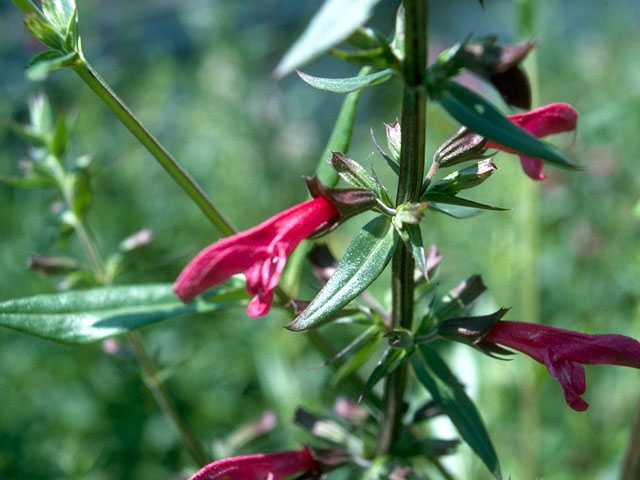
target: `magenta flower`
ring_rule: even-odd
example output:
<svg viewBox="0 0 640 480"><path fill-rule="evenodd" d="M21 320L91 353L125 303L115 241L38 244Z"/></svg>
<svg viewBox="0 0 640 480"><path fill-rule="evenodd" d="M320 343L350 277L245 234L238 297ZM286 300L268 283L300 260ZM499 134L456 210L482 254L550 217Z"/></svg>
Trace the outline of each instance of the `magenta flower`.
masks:
<svg viewBox="0 0 640 480"><path fill-rule="evenodd" d="M578 411L585 411L589 406L580 396L586 392L586 378L583 364L608 364L640 368L640 343L632 338L615 334L604 334L594 335L571 331L544 325L522 322L498 321L481 341L480 346L484 343L500 344L514 349L526 354L546 366L550 374L560 382L568 405Z"/></svg>
<svg viewBox="0 0 640 480"><path fill-rule="evenodd" d="M512 115L508 117L511 121L531 134L539 138L553 134L575 130L577 123L578 113L572 106L565 103L553 103L533 110L528 112ZM547 177L542 172L543 160L521 154L519 154L520 159L523 169L528 176L535 180L541 180ZM507 152L514 153L519 153L492 141L488 141L485 148L493 148Z"/></svg>
<svg viewBox="0 0 640 480"><path fill-rule="evenodd" d="M193 475L189 480L275 480L284 479L294 474L302 472L307 474L309 478L317 478L321 472L321 465L312 456L308 449L251 455L228 458L216 461L204 467Z"/></svg>
<svg viewBox="0 0 640 480"><path fill-rule="evenodd" d="M201 251L183 270L174 284L174 292L184 301L189 301L207 289L238 273L245 273L247 291L253 296L246 310L251 317L264 316L270 309L273 299L273 292L279 281L281 273L285 266L287 257L301 241L315 232L329 225L330 221L338 216L338 211L325 197L318 197L294 206L272 217L252 228L220 240Z"/></svg>

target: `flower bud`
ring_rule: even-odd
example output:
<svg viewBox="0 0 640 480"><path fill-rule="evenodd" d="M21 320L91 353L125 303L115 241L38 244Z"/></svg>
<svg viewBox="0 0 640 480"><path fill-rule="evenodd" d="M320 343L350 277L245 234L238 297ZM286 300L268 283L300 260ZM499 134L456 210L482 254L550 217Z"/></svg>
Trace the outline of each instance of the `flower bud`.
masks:
<svg viewBox="0 0 640 480"><path fill-rule="evenodd" d="M455 318L449 319L442 322L436 327L437 334L443 338L476 347L488 355L499 354L507 355L512 352L492 343L482 342L484 338L498 321L499 322L509 309L502 308L492 314L483 316Z"/></svg>
<svg viewBox="0 0 640 480"><path fill-rule="evenodd" d="M471 167L466 168L455 172L445 177L433 185L429 191L454 195L462 190L472 188L482 183L492 175L497 169L491 158L479 162Z"/></svg>
<svg viewBox="0 0 640 480"><path fill-rule="evenodd" d="M451 137L442 145L438 149L434 155L434 161L441 167L449 167L459 163L477 159L485 159L485 154L487 140L482 136L472 132L466 127L462 127L458 132Z"/></svg>

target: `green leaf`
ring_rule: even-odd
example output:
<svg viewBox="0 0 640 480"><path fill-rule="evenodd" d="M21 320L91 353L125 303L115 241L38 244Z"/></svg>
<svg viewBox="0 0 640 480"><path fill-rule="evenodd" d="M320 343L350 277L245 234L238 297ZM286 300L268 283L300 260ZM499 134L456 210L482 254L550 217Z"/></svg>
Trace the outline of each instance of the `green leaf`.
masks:
<svg viewBox="0 0 640 480"><path fill-rule="evenodd" d="M8 128L27 142L39 147L47 145L47 135L35 130L31 125L23 124L10 119L3 122Z"/></svg>
<svg viewBox="0 0 640 480"><path fill-rule="evenodd" d="M398 348L388 347L380 360L369 377L359 398L358 402L361 402L365 395L370 392L373 387L382 379L392 372L406 361L413 353L415 349L414 347L406 348Z"/></svg>
<svg viewBox="0 0 640 480"><path fill-rule="evenodd" d="M297 72L301 79L308 84L313 87L320 90L336 93L347 93L356 91L365 87L381 83L391 78L394 72L392 69L386 69L381 71L366 75L346 78L325 78L312 76L299 71Z"/></svg>
<svg viewBox="0 0 640 480"><path fill-rule="evenodd" d="M41 42L51 48L62 51L64 47L62 40L59 34L56 30L42 14L28 13L24 21L24 25L28 32Z"/></svg>
<svg viewBox="0 0 640 480"><path fill-rule="evenodd" d="M430 209L433 211L444 214L450 217L457 219L465 219L473 217L479 215L481 212L481 210L473 208L451 205L443 205L435 203L430 203Z"/></svg>
<svg viewBox="0 0 640 480"><path fill-rule="evenodd" d="M429 189L429 193L439 193L451 195L456 195L462 190L476 187L488 179L497 169L491 158L488 158L469 167L455 172L445 177L434 184Z"/></svg>
<svg viewBox="0 0 640 480"><path fill-rule="evenodd" d="M24 13L27 14L31 13L36 15L44 19L40 10L33 2L32 0L12 0L15 5Z"/></svg>
<svg viewBox="0 0 640 480"><path fill-rule="evenodd" d="M30 80L39 81L46 79L49 73L54 70L71 65L75 62L78 57L76 52L72 52L65 54L63 54L55 50L47 50L37 55L30 61L27 72L27 76Z"/></svg>
<svg viewBox="0 0 640 480"><path fill-rule="evenodd" d="M159 284L107 287L36 296L10 300L0 303L0 326L6 327L51 340L68 343L88 343L121 334L146 325L183 314L208 312L238 304L238 296L230 295L233 289L237 295L238 288L243 289L240 281L226 284L218 288L188 304L182 302L174 295L171 284Z"/></svg>
<svg viewBox="0 0 640 480"><path fill-rule="evenodd" d="M60 35L64 37L68 34L70 24L75 12L76 6L74 0L42 0L42 8L45 16Z"/></svg>
<svg viewBox="0 0 640 480"><path fill-rule="evenodd" d="M399 60L404 60L405 46L405 18L404 5L400 4L396 14L395 23L395 30L394 37L391 43L390 47L391 49Z"/></svg>
<svg viewBox="0 0 640 480"><path fill-rule="evenodd" d="M340 359L352 351L357 351L362 346L370 341L378 335L379 328L375 325L372 325L358 336L351 342L335 354L320 364L317 368L324 367Z"/></svg>
<svg viewBox="0 0 640 480"><path fill-rule="evenodd" d="M329 187L335 186L338 182L338 175L336 171L329 166L326 160L326 155L334 151L347 153L350 145L356 115L357 107L362 90L357 90L348 94L344 100L340 111L330 137L324 150L316 170L316 174L323 184ZM370 73L371 67L364 67L359 71L359 76L364 76Z"/></svg>
<svg viewBox="0 0 640 480"><path fill-rule="evenodd" d="M502 479L497 455L478 411L460 383L437 352L426 345L419 345L417 354L411 356L412 366L419 380L431 394L433 398L447 414L458 430L465 442L471 447L497 479Z"/></svg>
<svg viewBox="0 0 640 480"><path fill-rule="evenodd" d="M433 309L433 315L440 321L459 316L466 312L471 303L477 299L487 289L480 275L473 275L448 292L442 299Z"/></svg>
<svg viewBox="0 0 640 480"><path fill-rule="evenodd" d="M578 168L562 151L552 145L542 141L510 121L498 111L496 107L472 91L455 82L446 82L441 92L437 92L434 96L451 116L471 130L489 139L523 154L542 159L558 166L569 168Z"/></svg>
<svg viewBox="0 0 640 480"><path fill-rule="evenodd" d="M424 201L433 202L439 204L455 205L465 207L483 210L504 211L509 210L501 207L495 207L459 197L442 193L428 191L422 196L421 200Z"/></svg>
<svg viewBox="0 0 640 480"><path fill-rule="evenodd" d="M403 223L403 228L407 233L407 241L404 242L410 250L414 259L415 263L419 270L427 281L429 280L426 262L426 256L420 228L419 224Z"/></svg>
<svg viewBox="0 0 640 480"><path fill-rule="evenodd" d="M293 71L346 39L369 19L375 6L380 0L327 0L313 18L307 28L285 55L275 69L274 74L277 78L282 78Z"/></svg>
<svg viewBox="0 0 640 480"><path fill-rule="evenodd" d="M68 147L69 143L69 125L64 112L60 112L57 118L53 133L53 137L51 143L50 150L57 158L62 158Z"/></svg>
<svg viewBox="0 0 640 480"><path fill-rule="evenodd" d="M76 216L81 219L85 216L88 209L91 203L92 195L89 172L87 168L83 168L73 173L72 180L73 178L73 211Z"/></svg>
<svg viewBox="0 0 640 480"><path fill-rule="evenodd" d="M43 92L34 96L29 99L29 107L30 123L34 132L44 138L48 138L53 127L53 117L50 104L48 98Z"/></svg>
<svg viewBox="0 0 640 480"><path fill-rule="evenodd" d="M349 51L336 49L332 49L331 52L336 57L349 62L360 65L371 66L379 68L386 68L393 64L385 54L385 50L381 47L365 50Z"/></svg>
<svg viewBox="0 0 640 480"><path fill-rule="evenodd" d="M307 307L287 328L296 331L305 330L316 326L324 321L337 311L348 304L370 285L382 272L390 260L395 248L395 234L388 218L380 215L364 226L351 242L346 251L335 272L323 288Z"/></svg>
<svg viewBox="0 0 640 480"><path fill-rule="evenodd" d="M336 388L339 384L348 379L367 361L376 350L383 338L382 334L379 330L369 341L359 346L353 356L347 360L339 367L331 378L329 388Z"/></svg>

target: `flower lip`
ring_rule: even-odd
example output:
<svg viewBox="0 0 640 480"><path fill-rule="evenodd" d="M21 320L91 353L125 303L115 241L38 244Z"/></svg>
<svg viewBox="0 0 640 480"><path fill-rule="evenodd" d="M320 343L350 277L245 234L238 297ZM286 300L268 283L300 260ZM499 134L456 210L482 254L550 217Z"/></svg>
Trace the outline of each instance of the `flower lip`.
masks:
<svg viewBox="0 0 640 480"><path fill-rule="evenodd" d="M257 226L222 239L203 249L182 271L174 285L175 294L184 301L189 301L209 288L238 273L244 273L247 281L247 291L254 296L248 307L249 316L260 316L266 314L270 308L273 298L273 292L278 282L288 256L302 240L328 225L339 213L330 201L323 197L317 197L311 200L298 204L268 219Z"/></svg>
<svg viewBox="0 0 640 480"><path fill-rule="evenodd" d="M527 112L511 115L508 119L531 134L539 138L545 137L549 135L576 130L578 113L571 105L564 103L552 103ZM547 177L542 172L543 162L541 159L520 154L519 155L523 169L528 176L535 180L541 180ZM494 148L506 152L518 154L518 152L509 148L492 141L487 141L486 148Z"/></svg>
<svg viewBox="0 0 640 480"><path fill-rule="evenodd" d="M505 321L501 320L492 327L480 344L499 344L519 351L528 355L546 366L550 374L559 381L563 389L565 399L569 406L578 411L587 410L588 404L580 397L586 391L586 378L583 364L607 364L640 368L640 342L632 338L616 334L587 334L544 325L521 322Z"/></svg>

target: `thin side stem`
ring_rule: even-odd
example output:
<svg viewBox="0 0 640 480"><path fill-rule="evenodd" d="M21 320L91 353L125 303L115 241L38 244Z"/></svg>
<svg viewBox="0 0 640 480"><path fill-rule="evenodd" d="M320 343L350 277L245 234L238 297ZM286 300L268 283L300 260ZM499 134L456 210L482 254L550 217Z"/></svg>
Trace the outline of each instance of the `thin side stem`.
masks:
<svg viewBox="0 0 640 480"><path fill-rule="evenodd" d="M103 101L116 116L152 155L183 190L196 204L223 236L227 236L235 233L235 229L217 208L212 201L201 188L143 125L101 77L97 73L86 60L80 59L72 68L80 77Z"/></svg>
<svg viewBox="0 0 640 480"><path fill-rule="evenodd" d="M157 367L144 348L141 338L138 332L132 331L126 334L128 340L134 351L142 372L142 376L145 383L151 392L156 402L161 409L169 418L176 428L180 437L181 441L191 456L199 466L203 466L212 461L202 448L200 444L176 409L169 394L166 390L162 383L157 380Z"/></svg>
<svg viewBox="0 0 640 480"><path fill-rule="evenodd" d="M157 367L145 350L140 335L136 332L128 332L127 337L135 353L142 370L143 380L150 390L157 404L174 425L179 433L182 442L197 464L201 466L205 465L209 460L196 438L178 413L167 391L156 379ZM97 281L104 285L110 284L112 279L108 276L104 262L94 240L81 219L76 217L74 224L74 230L85 253L88 258ZM69 209L73 211L73 199L65 177L65 172L55 164L55 173L63 197Z"/></svg>
<svg viewBox="0 0 640 480"><path fill-rule="evenodd" d="M401 122L402 133L399 177L396 201L396 206L406 202L414 202L419 200L424 172L424 166L426 135L426 89L425 84L427 48L427 14L428 2L424 0L405 0L405 59L403 68L404 86ZM383 455L390 452L402 433L402 418L405 412L404 398L408 374L408 367L405 363L392 372L385 380L383 407L376 447L376 454ZM409 250L402 243L397 249L392 260L392 327L411 328L413 314L414 268L414 260Z"/></svg>

